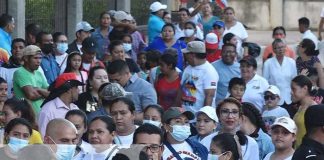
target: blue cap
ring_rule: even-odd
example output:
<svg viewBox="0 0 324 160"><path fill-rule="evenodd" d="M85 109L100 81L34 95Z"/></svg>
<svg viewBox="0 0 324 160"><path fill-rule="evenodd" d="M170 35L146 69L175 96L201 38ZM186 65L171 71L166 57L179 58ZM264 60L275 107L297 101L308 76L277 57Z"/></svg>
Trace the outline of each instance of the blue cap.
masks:
<svg viewBox="0 0 324 160"><path fill-rule="evenodd" d="M213 27L218 26L222 28L226 27L225 26L225 23L223 21L217 20L219 21L215 21L213 25Z"/></svg>

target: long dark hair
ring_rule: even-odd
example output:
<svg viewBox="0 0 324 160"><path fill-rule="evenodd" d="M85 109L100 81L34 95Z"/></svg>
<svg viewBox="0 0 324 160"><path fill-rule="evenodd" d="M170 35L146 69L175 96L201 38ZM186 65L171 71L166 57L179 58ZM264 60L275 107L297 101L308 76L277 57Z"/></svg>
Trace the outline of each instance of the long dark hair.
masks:
<svg viewBox="0 0 324 160"><path fill-rule="evenodd" d="M302 48L305 48L305 54L308 56L317 56L319 54L319 50L314 50L316 49L316 45L315 44L312 40L308 39L303 39L301 43L300 44Z"/></svg>
<svg viewBox="0 0 324 160"><path fill-rule="evenodd" d="M307 90L309 95L312 96L313 96L317 93L316 89L313 89L311 80L306 76L302 75L300 75L296 76L296 77L292 79L292 82L296 83L298 86L302 87L307 86Z"/></svg>
<svg viewBox="0 0 324 160"><path fill-rule="evenodd" d="M220 148L222 153L229 151L233 152L232 153L232 160L238 160L240 159L240 155L237 142L236 141L233 134L227 133L221 133L223 134L219 134L214 137L213 136L212 142L217 146Z"/></svg>
<svg viewBox="0 0 324 160"><path fill-rule="evenodd" d="M266 128L260 112L252 103L247 102L243 102L242 104L243 114L244 115L248 118L253 125L257 128L257 132L260 128L261 129L266 133L267 133L267 129Z"/></svg>
<svg viewBox="0 0 324 160"><path fill-rule="evenodd" d="M67 73L72 72L72 67L71 62L73 57L77 55L81 57L81 53L76 51L73 51L75 52L71 52L68 56L67 58L67 62L66 69L65 68L64 73ZM82 70L82 65L80 65L79 70L79 71Z"/></svg>

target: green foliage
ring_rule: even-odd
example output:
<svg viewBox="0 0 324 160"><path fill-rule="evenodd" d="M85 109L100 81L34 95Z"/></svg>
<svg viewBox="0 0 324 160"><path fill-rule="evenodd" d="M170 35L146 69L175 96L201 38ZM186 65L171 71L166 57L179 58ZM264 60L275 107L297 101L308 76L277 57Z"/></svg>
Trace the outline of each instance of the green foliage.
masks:
<svg viewBox="0 0 324 160"><path fill-rule="evenodd" d="M50 32L50 33L54 31L54 10L55 8L54 3L56 1L51 0L26 0L26 25L33 23L39 24L44 31Z"/></svg>
<svg viewBox="0 0 324 160"><path fill-rule="evenodd" d="M108 1L106 0L83 0L83 20L86 21L91 24L94 28L98 26L99 24L99 17L101 12L109 10L108 9Z"/></svg>
<svg viewBox="0 0 324 160"><path fill-rule="evenodd" d="M152 2L152 0L131 0L131 12L132 16L136 19L137 25L146 25L147 23L150 12L149 7Z"/></svg>

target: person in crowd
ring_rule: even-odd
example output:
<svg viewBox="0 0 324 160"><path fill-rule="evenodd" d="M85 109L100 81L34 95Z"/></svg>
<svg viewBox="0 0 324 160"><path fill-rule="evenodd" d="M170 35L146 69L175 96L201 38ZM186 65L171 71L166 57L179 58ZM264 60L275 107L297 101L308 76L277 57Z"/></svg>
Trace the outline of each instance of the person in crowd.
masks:
<svg viewBox="0 0 324 160"><path fill-rule="evenodd" d="M74 154L79 151L76 149L76 145L78 141L77 134L77 130L73 123L65 119L60 118L57 118L50 120L46 128L46 132L44 138L44 144L45 144L49 145L52 151L55 152L56 158L58 160L72 159L74 155Z"/></svg>
<svg viewBox="0 0 324 160"><path fill-rule="evenodd" d="M111 62L108 67L107 69L110 81L113 82L119 83L127 92L132 92L132 99L135 104L136 112L134 113L136 117L136 121L142 121L143 119L143 109L150 104L157 104L157 97L156 92L151 84L144 80L138 77L138 75L136 74L131 75L129 68L126 62L122 60L116 60L112 62Z"/></svg>
<svg viewBox="0 0 324 160"><path fill-rule="evenodd" d="M105 66L101 61L96 59L95 57L97 52L97 42L91 37L87 37L89 38L85 38L82 42L82 48L81 46L82 54L82 69L87 72L89 72L92 67L98 66L105 67Z"/></svg>
<svg viewBox="0 0 324 160"><path fill-rule="evenodd" d="M312 40L315 45L315 49L318 49L318 39L312 32L310 29L310 21L307 17L303 17L299 19L298 20L298 25L300 33L304 34L302 36L302 40L307 39L308 39Z"/></svg>
<svg viewBox="0 0 324 160"><path fill-rule="evenodd" d="M18 68L14 73L13 78L13 85L14 93L17 98L25 98L31 101L35 114L38 115L40 111L40 107L44 100L49 94L47 81L44 76L39 69L40 64L42 59L41 56L41 49L38 47L34 45L28 45L23 51L23 59L24 63L22 67Z"/></svg>
<svg viewBox="0 0 324 160"><path fill-rule="evenodd" d="M176 102L175 98L178 94L179 89L180 87L181 75L176 70L176 66L177 60L173 55L169 54L163 54L160 58L160 65L161 74L159 74L155 83L154 86L157 93L158 99L158 103L162 106L164 110L166 110L172 106L175 106Z"/></svg>
<svg viewBox="0 0 324 160"><path fill-rule="evenodd" d="M7 63L9 59L10 56L12 55L11 50L12 38L10 34L13 33L13 32L15 28L15 22L14 18L10 15L6 14L2 14L0 17L0 39L1 43L0 44L0 48L4 49L7 53L7 55L3 55L6 57L2 57L2 60Z"/></svg>
<svg viewBox="0 0 324 160"><path fill-rule="evenodd" d="M243 57L242 47L241 47L243 42L248 38L248 34L242 23L238 21L235 17L235 12L233 8L231 7L227 7L224 9L225 29L223 35L225 35L228 33L233 33L237 38L237 48L236 48L238 55L238 60L242 59ZM224 42L225 44L225 41Z"/></svg>
<svg viewBox="0 0 324 160"><path fill-rule="evenodd" d="M4 63L2 66L2 67L7 68L17 68L21 66L23 62L22 58L23 54L23 50L26 46L27 45L25 40L21 38L16 38L12 40L11 47L12 56L9 59L8 63Z"/></svg>
<svg viewBox="0 0 324 160"><path fill-rule="evenodd" d="M164 150L163 140L164 141L163 133L162 129L154 125L150 124L143 124L135 130L133 138L133 144L144 145L143 151L145 151L149 159L155 160L162 159L162 154Z"/></svg>
<svg viewBox="0 0 324 160"><path fill-rule="evenodd" d="M212 8L210 3L203 3L201 7L202 16L201 17L199 20L199 23L201 23L203 27L203 31L204 35L205 36L213 30L213 25L215 21L219 20L219 18L213 15L213 13Z"/></svg>
<svg viewBox="0 0 324 160"><path fill-rule="evenodd" d="M138 56L140 52L144 50L147 46L145 39L147 38L143 35L143 33L135 29L131 34L130 32L132 39L132 50L134 53L134 54ZM137 28L137 26L135 18L132 18L132 23L133 21L132 25L136 28ZM134 60L136 60L135 58Z"/></svg>
<svg viewBox="0 0 324 160"><path fill-rule="evenodd" d="M306 111L311 105L315 105L316 103L312 98L312 84L311 80L307 77L303 75L299 75L294 78L291 83L292 93L292 101L294 102L298 102L299 106L297 111L293 118L296 124L298 129L296 135L296 139L295 148L298 148L302 142L302 137L306 134L305 121L304 116Z"/></svg>
<svg viewBox="0 0 324 160"><path fill-rule="evenodd" d="M213 32L217 35L219 43L218 44L218 48L221 49L222 49L223 43L224 45L223 39L223 35L225 28L225 23L223 21L219 20L217 21L215 21L213 25Z"/></svg>
<svg viewBox="0 0 324 160"><path fill-rule="evenodd" d="M90 159L100 159L111 160L116 154L119 150L119 148L117 145L113 144L113 141L117 133L116 132L116 127L117 127L112 118L107 116L100 116L95 118L89 123L88 136L89 143L92 145L95 150L92 154L86 156Z"/></svg>
<svg viewBox="0 0 324 160"><path fill-rule="evenodd" d="M165 11L164 12L162 18L163 19L165 23L172 23L171 16L171 14L169 12Z"/></svg>
<svg viewBox="0 0 324 160"><path fill-rule="evenodd" d="M268 153L264 159L262 160L271 160L276 159L291 160L295 150L292 148L293 144L296 139L296 135L297 127L295 123L291 118L287 117L280 117L275 120L275 121L271 127L271 134L272 142L275 147L275 151Z"/></svg>
<svg viewBox="0 0 324 160"><path fill-rule="evenodd" d="M104 11L100 13L99 20L99 27L95 29L93 33L91 35L97 42L98 46L97 55L96 53L96 58L100 60L104 60L102 59L109 54L108 47L110 43L109 39L109 35L113 28L113 26L111 26L111 15L106 11Z"/></svg>
<svg viewBox="0 0 324 160"><path fill-rule="evenodd" d="M57 160L55 156L55 154L49 147L49 146L42 144L38 144L40 145L30 145L25 147L20 150L18 156L17 160L35 160L39 159L46 160Z"/></svg>
<svg viewBox="0 0 324 160"><path fill-rule="evenodd" d="M240 143L242 156L244 160L259 160L259 148L257 142L251 137L246 135L241 131L239 131L239 128L240 122L243 118L243 111L241 103L234 98L227 98L222 101L218 103L216 110L217 117L219 118L220 124L222 127L218 134L227 133L229 133L235 136L236 135Z"/></svg>
<svg viewBox="0 0 324 160"><path fill-rule="evenodd" d="M78 86L83 85L85 84L77 80L76 75L77 74L71 73L63 73L58 77L53 85L50 90L51 92L50 94L44 102L41 109L38 120L41 134L44 136L45 135L46 127L50 120L57 118L64 118L66 114L69 110L78 109L80 109L73 102L77 101L79 93Z"/></svg>
<svg viewBox="0 0 324 160"><path fill-rule="evenodd" d="M83 54L83 51L81 49L83 44L82 43L84 40L85 39L91 36L91 32L95 31L93 27L87 22L86 21L82 21L78 23L77 23L75 32L76 38L73 42L68 45L68 50L65 52L70 53L73 51L77 51Z"/></svg>
<svg viewBox="0 0 324 160"><path fill-rule="evenodd" d="M136 61L140 69L140 72L138 73L141 78L145 80L148 80L149 75L149 71L150 67L149 69L147 61L147 56L145 56L149 53L145 51L141 51L141 53L140 51L137 57L137 61Z"/></svg>
<svg viewBox="0 0 324 160"><path fill-rule="evenodd" d="M68 48L68 41L66 35L61 32L56 32L53 34L53 38L54 46L53 44L54 49L54 53L55 59L57 63L59 66L60 70L60 74L62 74L64 71L66 67L67 63L68 54L66 52Z"/></svg>
<svg viewBox="0 0 324 160"><path fill-rule="evenodd" d="M244 94L246 89L246 85L245 81L241 78L237 77L232 78L229 82L228 87L229 97L230 97L234 98L240 102L242 102L242 98Z"/></svg>
<svg viewBox="0 0 324 160"><path fill-rule="evenodd" d="M218 41L219 43L217 35L215 33L211 32L206 35L205 42L207 55L206 59L211 63L216 61L217 60L221 58L221 50L218 49Z"/></svg>
<svg viewBox="0 0 324 160"><path fill-rule="evenodd" d="M241 156L241 152L237 140L233 134L227 133L221 133L212 138L211 143L210 150L210 154L208 155L208 159L212 159L227 160L225 159L234 160L238 160L242 159Z"/></svg>
<svg viewBox="0 0 324 160"><path fill-rule="evenodd" d="M303 75L305 75L311 79L314 89L314 91L316 91L315 95L312 97L314 97L314 101L318 103L319 105L320 103L324 104L324 72L322 64L321 64L318 62L314 64L314 69L313 67L306 70L308 71Z"/></svg>
<svg viewBox="0 0 324 160"><path fill-rule="evenodd" d="M321 41L322 39L322 34L323 30L324 26L323 28L324 24L324 9L323 7L320 15L320 18L321 16L319 25L318 30L318 40Z"/></svg>
<svg viewBox="0 0 324 160"><path fill-rule="evenodd" d="M137 127L134 123L135 117L135 106L132 100L129 99L125 97L115 98L111 103L110 112L110 114L113 120L116 125L116 134L114 139L114 143L120 145L124 147L129 147L130 144L132 144L133 136L135 130L138 126Z"/></svg>
<svg viewBox="0 0 324 160"><path fill-rule="evenodd" d="M123 41L115 40L116 41L112 41L109 46L109 49L111 56L112 61L118 60L122 60L126 62L132 74L140 72L140 70L138 66L132 57L129 56L125 51L124 45ZM128 44L131 45L131 43ZM109 65L110 64L106 65L109 66ZM129 36L130 38L130 35Z"/></svg>
<svg viewBox="0 0 324 160"><path fill-rule="evenodd" d="M242 77L246 84L246 89L242 99L243 102L249 102L256 106L259 110L260 112L264 110L264 102L263 93L267 90L269 86L268 81L261 76L256 73L257 67L257 63L254 57L250 56L247 56L240 60L240 64L241 76Z"/></svg>
<svg viewBox="0 0 324 160"><path fill-rule="evenodd" d="M295 60L289 57L285 56L286 51L286 45L282 39L275 39L272 44L274 53L275 53L275 57L270 58L266 60L263 66L263 77L268 81L270 85L274 85L278 87L281 93L280 101L278 105L282 106L283 105L287 105L291 104L291 90L290 83L293 78L297 76L297 71L296 64Z"/></svg>
<svg viewBox="0 0 324 160"><path fill-rule="evenodd" d="M290 116L286 109L280 106L279 104L281 97L281 92L278 87L277 87L274 85L269 85L269 87L266 92L265 90L264 96L265 104L265 109L262 114L262 117L266 127L268 133L270 133L271 126L275 121L275 119L281 117L285 116L286 117L290 117Z"/></svg>
<svg viewBox="0 0 324 160"><path fill-rule="evenodd" d="M160 105L156 104L150 104L152 105L148 105L144 110L144 115L143 124L147 123L151 124L160 128L162 127L162 118L164 114L164 110Z"/></svg>
<svg viewBox="0 0 324 160"><path fill-rule="evenodd" d="M82 68L81 63L82 65L82 56L79 52L75 51L72 51L67 57L66 63L66 67L64 71L64 73L75 73L77 77L77 81L78 80L83 83L86 83L88 78L88 76L87 72L83 71ZM79 86L79 91L80 94L86 92L86 87L84 86Z"/></svg>
<svg viewBox="0 0 324 160"><path fill-rule="evenodd" d="M7 92L8 88L8 85L6 81L6 80L1 77L0 78L0 111L3 111L5 101L7 100L8 90Z"/></svg>
<svg viewBox="0 0 324 160"><path fill-rule="evenodd" d="M286 31L284 27L282 26L278 26L273 29L272 37L274 40L275 41L277 39L281 39L285 44L284 40L286 37ZM273 46L274 45L270 44L264 50L262 58L264 63L267 59L268 59L272 57L276 56L274 50ZM285 50L284 55L293 59L296 59L296 55L294 51L287 45L285 45Z"/></svg>
<svg viewBox="0 0 324 160"><path fill-rule="evenodd" d="M124 49L125 57L130 58L134 61L137 60L137 54L133 52L132 46L132 42L133 40L131 35L129 34L124 34L123 36L122 34L122 39L120 40L124 43L122 43L123 49Z"/></svg>
<svg viewBox="0 0 324 160"><path fill-rule="evenodd" d="M162 30L162 28L165 24L164 20L162 19L164 11L167 7L167 5L164 5L159 2L155 2L150 5L150 12L151 12L150 16L148 20L148 35L149 43L153 42L154 39L159 36Z"/></svg>
<svg viewBox="0 0 324 160"><path fill-rule="evenodd" d="M221 56L222 58L212 63L213 67L214 67L219 75L221 75L218 82L217 87L216 100L216 104L221 100L225 98L228 91L229 86L229 82L232 78L236 77L240 77L240 65L239 63L235 61L235 59L237 55L236 50L236 46L232 44L228 43L227 43L222 46Z"/></svg>
<svg viewBox="0 0 324 160"><path fill-rule="evenodd" d="M42 31L40 25L33 23L29 24L25 27L25 38L27 45L36 45L36 37L38 33Z"/></svg>
<svg viewBox="0 0 324 160"><path fill-rule="evenodd" d="M134 26L131 22L133 19L133 17L129 14L124 11L120 10L115 12L113 17L114 19L114 21L112 23L113 27L114 27L109 36L110 41L119 40L121 40L123 35L126 34L130 34L134 32L136 30L135 25Z"/></svg>
<svg viewBox="0 0 324 160"><path fill-rule="evenodd" d="M214 131L216 131L218 120L215 110L216 109L210 106L203 106L196 114L196 127L198 134L189 138L202 144L206 147L209 152L210 150L210 145L212 141L212 138L218 133Z"/></svg>
<svg viewBox="0 0 324 160"><path fill-rule="evenodd" d="M78 133L77 136L77 150L79 147L79 151L80 150L78 154L75 154L74 159L78 159L78 157L80 158L85 157L86 154L92 153L93 149L93 147L87 142L83 140L82 139L83 135L87 132L88 126L87 124L88 122L86 114L81 110L75 109L73 110L71 110L66 113L65 118L75 125L76 128Z"/></svg>
<svg viewBox="0 0 324 160"><path fill-rule="evenodd" d="M98 66L91 68L89 72L88 78L86 82L86 92L80 94L78 99L75 103L79 108L87 114L91 112L95 111L99 108L98 101L99 100L98 91L101 85L105 83L109 82L108 75L108 74L105 69L105 68Z"/></svg>
<svg viewBox="0 0 324 160"><path fill-rule="evenodd" d="M40 48L42 52L42 60L40 64L40 65L43 70L48 83L48 84L52 84L55 80L59 74L60 72L59 64L56 62L53 52L54 54L54 47L53 38L51 34L47 32L43 32L42 30L36 37L36 42Z"/></svg>
<svg viewBox="0 0 324 160"><path fill-rule="evenodd" d="M203 40L204 38L203 31L201 31L200 27L198 27L194 22L190 21L189 22L190 15L189 10L186 8L180 8L179 11L180 16L180 20L178 24L175 25L175 39L178 39L184 37L184 38L180 40L186 39L184 41L188 43L189 42L191 42L187 40Z"/></svg>
<svg viewBox="0 0 324 160"><path fill-rule="evenodd" d="M247 102L243 102L242 105L243 113L242 122L240 127L242 132L247 135L255 139L258 144L259 148L259 159L263 159L267 154L274 151L274 147L272 143L271 144L271 139L269 135L267 134L267 130L261 115L260 111L252 104Z"/></svg>
<svg viewBox="0 0 324 160"><path fill-rule="evenodd" d="M311 39L303 39L298 46L298 52L300 56L296 59L297 73L300 74L303 70L314 66L315 63L320 63L320 61L318 57L319 51L320 50L315 50L315 45Z"/></svg>
<svg viewBox="0 0 324 160"><path fill-rule="evenodd" d="M307 133L303 138L302 144L301 145L295 152L292 158L294 160L315 159L317 160L324 159L324 147L323 149L324 140L323 142L324 136L323 129L324 125L323 121L320 120L324 118L322 116L324 113L324 105L314 105L309 107L306 111L305 116L305 125Z"/></svg>
<svg viewBox="0 0 324 160"><path fill-rule="evenodd" d="M16 160L18 156L18 152L23 148L28 145L29 140L30 136L32 133L32 128L30 123L26 120L22 118L15 118L8 123L5 128L5 134L4 138L7 143L8 144L4 147L0 148L0 152L1 158L3 160Z"/></svg>
<svg viewBox="0 0 324 160"><path fill-rule="evenodd" d="M26 99L18 99L14 97L9 99L4 103L4 106L2 111L4 114L4 120L5 124L8 124L12 119L19 118L23 118L29 122L31 124L32 128L32 133L30 136L29 140L29 144L41 144L43 143L41 135L38 131L38 125L36 120L36 116L31 105L30 104Z"/></svg>
<svg viewBox="0 0 324 160"><path fill-rule="evenodd" d="M198 142L189 139L190 133L191 135L189 120L193 120L195 118L193 113L190 111L184 111L183 108L176 107L172 107L165 111L162 119L164 130L165 128L164 143L163 160L172 159L198 159L207 160L208 152L207 148Z"/></svg>
<svg viewBox="0 0 324 160"><path fill-rule="evenodd" d="M232 33L228 33L224 35L223 38L223 43L226 44L226 43L230 43L238 47L240 46L237 46L238 44L238 40L237 39L239 38Z"/></svg>
<svg viewBox="0 0 324 160"><path fill-rule="evenodd" d="M213 66L206 60L206 52L205 43L200 41L193 41L187 44L187 48L183 50L183 54L184 53L189 65L185 69L182 75L181 84L181 91L177 98L177 102L178 102L177 106L184 106L185 110L194 112L195 113L203 106L210 106L215 107L215 94L219 77L217 72Z"/></svg>
<svg viewBox="0 0 324 160"><path fill-rule="evenodd" d="M183 52L180 50L183 49L187 46L186 45L183 41L177 40L176 40L174 36L175 34L175 28L173 24L169 23L166 23L162 28L161 35L163 36L155 38L154 41L151 42L145 50L157 50L161 52L162 53L168 48L173 48L177 49L178 53L178 57L177 66L180 70L183 70L184 66L184 63Z"/></svg>
<svg viewBox="0 0 324 160"><path fill-rule="evenodd" d="M176 29L176 34L180 33L178 32L183 32L182 35L183 33L182 37L178 38L178 40L184 41L187 44L192 41L201 41L202 39L197 38L197 34L198 30L196 24L190 21L186 21L188 22L185 22L183 31L177 31ZM177 39L176 37L174 38Z"/></svg>

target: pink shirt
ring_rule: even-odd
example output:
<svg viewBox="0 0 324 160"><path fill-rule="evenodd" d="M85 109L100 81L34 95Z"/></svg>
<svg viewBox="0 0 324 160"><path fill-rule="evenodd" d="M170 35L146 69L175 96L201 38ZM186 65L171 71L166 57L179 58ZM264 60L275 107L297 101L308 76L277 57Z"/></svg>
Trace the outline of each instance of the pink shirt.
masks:
<svg viewBox="0 0 324 160"><path fill-rule="evenodd" d="M43 105L43 106L41 109L39 116L38 125L39 123L39 130L43 138L45 136L46 128L47 125L50 120L57 118L65 118L66 113L70 110L79 109L75 104L71 103L70 106L71 107L66 106L63 102L59 97L56 98L50 101Z"/></svg>

